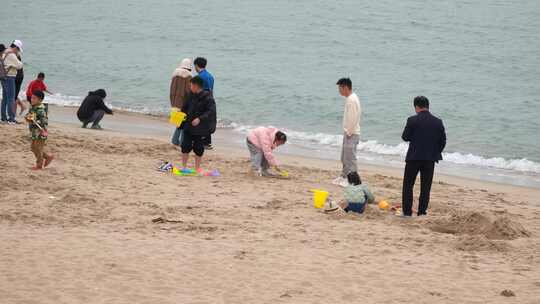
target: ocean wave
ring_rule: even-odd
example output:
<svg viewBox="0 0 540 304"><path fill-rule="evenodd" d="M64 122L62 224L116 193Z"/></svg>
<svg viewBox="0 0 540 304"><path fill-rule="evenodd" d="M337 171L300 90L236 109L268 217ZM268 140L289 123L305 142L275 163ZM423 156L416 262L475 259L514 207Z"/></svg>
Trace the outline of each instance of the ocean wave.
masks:
<svg viewBox="0 0 540 304"><path fill-rule="evenodd" d="M57 94L49 95L45 98L47 103L52 104L59 106L72 107L79 107L85 97L65 95L56 93ZM165 115L167 109L164 107L158 107L160 108L152 107L153 108L142 106L137 107L135 106L116 106L108 102L105 102L107 106L115 110L119 110L123 111L143 114L154 115Z"/></svg>
<svg viewBox="0 0 540 304"><path fill-rule="evenodd" d="M459 165L468 165L472 166L516 171L526 173L540 173L540 163L529 160L525 158L519 159L507 159L500 157L495 157L489 158L469 153L455 152L443 153L444 161ZM340 147L343 139L342 135L329 134L323 133L313 133L290 130L284 130L288 135L290 142L312 148L316 148L320 146ZM409 145L405 142L395 145L380 143L376 140L367 140L359 142L358 149L360 152L371 153L378 155L391 156L404 160ZM78 96L71 96L59 94L56 94L47 96L47 101L51 104L62 106L79 106L83 98ZM152 115L163 115L167 113L167 108L129 107L124 107L112 106L113 109ZM222 118L218 122L218 128L228 128L241 133L245 134L255 126L243 125Z"/></svg>
<svg viewBox="0 0 540 304"><path fill-rule="evenodd" d="M469 153L451 152L443 153L443 161L461 165L470 165L478 167L483 167L517 171L527 173L540 173L540 163L529 160L525 158L521 159L507 159L500 157L487 158ZM321 133L310 133L287 130L284 130L288 135L292 143L303 143L336 147L340 147L343 139L343 135L336 135ZM408 149L408 143L404 142L396 145L392 145L380 143L376 140L369 140L365 141L360 141L357 151L382 155L399 157L400 160L404 160ZM242 133L246 133L254 127L234 124L231 125L235 130Z"/></svg>
<svg viewBox="0 0 540 304"><path fill-rule="evenodd" d="M67 106L71 107L80 105L83 99L82 97L78 96L63 95L63 94L56 93L51 95L47 95L44 101L44 102L60 106Z"/></svg>
<svg viewBox="0 0 540 304"><path fill-rule="evenodd" d="M443 153L444 160L457 164L468 165L474 165L482 167L490 167L494 168L518 171L523 172L540 173L540 163L535 162L529 160L525 158L521 159L506 159L501 157L485 158L477 155L471 154L465 154L457 152L451 153Z"/></svg>

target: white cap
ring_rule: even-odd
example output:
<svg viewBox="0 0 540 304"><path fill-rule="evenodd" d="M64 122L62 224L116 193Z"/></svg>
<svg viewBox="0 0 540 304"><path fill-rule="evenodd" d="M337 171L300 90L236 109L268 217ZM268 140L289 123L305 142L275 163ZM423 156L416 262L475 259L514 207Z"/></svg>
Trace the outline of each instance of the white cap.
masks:
<svg viewBox="0 0 540 304"><path fill-rule="evenodd" d="M23 44L21 40L15 40L11 43L14 45L19 49L22 54L23 51Z"/></svg>
<svg viewBox="0 0 540 304"><path fill-rule="evenodd" d="M181 61L180 68L186 69L187 70L191 70L192 66L192 64L191 59L187 58L186 58Z"/></svg>

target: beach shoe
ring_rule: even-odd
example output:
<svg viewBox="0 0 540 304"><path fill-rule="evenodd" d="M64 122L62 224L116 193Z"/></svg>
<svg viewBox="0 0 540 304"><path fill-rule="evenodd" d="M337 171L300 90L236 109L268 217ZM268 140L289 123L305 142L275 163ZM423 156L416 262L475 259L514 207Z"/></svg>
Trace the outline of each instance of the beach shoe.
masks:
<svg viewBox="0 0 540 304"><path fill-rule="evenodd" d="M260 172L260 176L265 177L276 177L279 175L270 172L267 170L261 170Z"/></svg>
<svg viewBox="0 0 540 304"><path fill-rule="evenodd" d="M346 187L348 185L348 181L344 178L340 176L341 177L338 177L332 181L332 184L337 185L342 187Z"/></svg>
<svg viewBox="0 0 540 304"><path fill-rule="evenodd" d="M205 150L213 150L214 148L210 143L209 145L205 145Z"/></svg>
<svg viewBox="0 0 540 304"><path fill-rule="evenodd" d="M337 185L339 185L344 179L344 178L340 176L336 178L332 181L332 184Z"/></svg>
<svg viewBox="0 0 540 304"><path fill-rule="evenodd" d="M36 166L38 165L31 167L30 169L33 171L41 170L44 168L41 166Z"/></svg>
<svg viewBox="0 0 540 304"><path fill-rule="evenodd" d="M163 162L158 166L157 170L161 172L168 172L172 170L173 166L174 165L168 162Z"/></svg>
<svg viewBox="0 0 540 304"><path fill-rule="evenodd" d="M48 167L50 163L54 160L55 157L52 155L51 155L45 160L44 165L44 167Z"/></svg>
<svg viewBox="0 0 540 304"><path fill-rule="evenodd" d="M98 124L94 125L92 125L91 129L102 130L102 127Z"/></svg>

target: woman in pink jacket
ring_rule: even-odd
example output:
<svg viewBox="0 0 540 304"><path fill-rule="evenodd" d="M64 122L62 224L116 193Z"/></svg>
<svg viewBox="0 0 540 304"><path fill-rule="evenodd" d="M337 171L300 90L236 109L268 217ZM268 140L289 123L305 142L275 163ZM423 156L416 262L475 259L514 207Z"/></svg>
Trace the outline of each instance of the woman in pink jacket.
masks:
<svg viewBox="0 0 540 304"><path fill-rule="evenodd" d="M247 145L251 155L252 168L257 175L262 176L271 176L268 170L271 165L277 172L281 172L272 151L286 142L287 138L284 133L275 128L269 127L259 127L248 132Z"/></svg>

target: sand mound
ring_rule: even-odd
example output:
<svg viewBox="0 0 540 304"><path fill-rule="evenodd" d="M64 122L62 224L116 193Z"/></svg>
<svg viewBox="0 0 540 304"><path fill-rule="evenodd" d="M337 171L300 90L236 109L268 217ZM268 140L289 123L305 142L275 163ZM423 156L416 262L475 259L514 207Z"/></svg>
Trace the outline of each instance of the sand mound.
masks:
<svg viewBox="0 0 540 304"><path fill-rule="evenodd" d="M503 216L496 219L492 224L491 229L487 231L487 237L490 239L505 239L509 240L518 238L523 237L528 237L532 234L528 231L520 224L511 220L507 217Z"/></svg>
<svg viewBox="0 0 540 304"><path fill-rule="evenodd" d="M504 252L508 250L508 245L504 241L500 241L490 240L483 236L479 235L472 236L463 236L459 238L455 246L456 250L467 251L476 251L499 252Z"/></svg>
<svg viewBox="0 0 540 304"><path fill-rule="evenodd" d="M378 208L378 206L374 205L370 205L368 204L364 213L366 219L375 220L381 220L387 216L389 214L385 211L383 211Z"/></svg>
<svg viewBox="0 0 540 304"><path fill-rule="evenodd" d="M468 213L455 214L447 218L436 219L427 226L435 232L462 235L481 235L491 240L510 240L522 237L527 237L531 234L520 224L513 221L506 216L498 216L494 221L488 216L478 212L466 212Z"/></svg>

